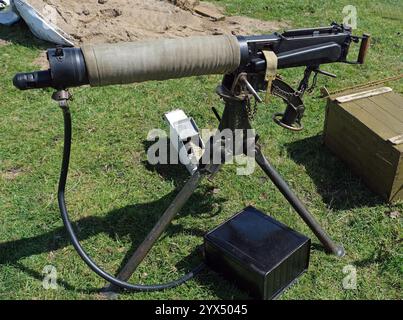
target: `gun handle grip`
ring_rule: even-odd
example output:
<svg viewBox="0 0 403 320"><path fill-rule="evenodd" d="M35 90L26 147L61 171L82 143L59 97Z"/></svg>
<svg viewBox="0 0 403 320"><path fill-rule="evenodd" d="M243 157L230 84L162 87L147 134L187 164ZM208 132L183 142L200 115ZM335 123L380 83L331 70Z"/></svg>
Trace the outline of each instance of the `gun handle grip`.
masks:
<svg viewBox="0 0 403 320"><path fill-rule="evenodd" d="M368 34L364 34L361 43L359 54L357 62L360 64L364 64L368 50L370 46L370 42L371 36Z"/></svg>

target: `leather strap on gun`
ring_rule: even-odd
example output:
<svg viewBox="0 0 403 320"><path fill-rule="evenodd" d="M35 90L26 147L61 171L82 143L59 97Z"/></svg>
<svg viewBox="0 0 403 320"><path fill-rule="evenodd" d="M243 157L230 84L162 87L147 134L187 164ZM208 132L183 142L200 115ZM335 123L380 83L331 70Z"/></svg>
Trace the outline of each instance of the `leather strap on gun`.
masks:
<svg viewBox="0 0 403 320"><path fill-rule="evenodd" d="M271 92L272 83L275 79L277 74L278 63L278 59L276 54L272 51L267 50L263 50L263 52L266 62L266 67L265 80L267 83L267 88L265 98L265 103L268 103L270 98Z"/></svg>

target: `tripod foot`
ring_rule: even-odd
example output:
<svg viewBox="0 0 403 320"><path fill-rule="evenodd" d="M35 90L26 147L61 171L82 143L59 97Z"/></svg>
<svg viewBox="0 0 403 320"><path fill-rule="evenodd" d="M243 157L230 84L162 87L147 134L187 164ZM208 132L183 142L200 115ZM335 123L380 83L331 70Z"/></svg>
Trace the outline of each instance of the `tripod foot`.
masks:
<svg viewBox="0 0 403 320"><path fill-rule="evenodd" d="M334 252L332 253L335 255L340 258L344 257L346 253L345 252L344 247L341 245L337 245Z"/></svg>
<svg viewBox="0 0 403 320"><path fill-rule="evenodd" d="M106 300L117 300L119 293L118 294L119 288L116 289L113 285L109 284L110 285L106 285L105 287L101 289L100 295Z"/></svg>

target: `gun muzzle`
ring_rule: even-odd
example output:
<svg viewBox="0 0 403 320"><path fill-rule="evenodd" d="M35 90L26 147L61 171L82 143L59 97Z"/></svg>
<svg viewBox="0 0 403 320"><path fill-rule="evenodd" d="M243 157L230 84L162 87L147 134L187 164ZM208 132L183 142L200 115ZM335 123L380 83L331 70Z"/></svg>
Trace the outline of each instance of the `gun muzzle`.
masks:
<svg viewBox="0 0 403 320"><path fill-rule="evenodd" d="M63 48L49 49L47 53L50 67L48 71L42 71L30 73L17 74L14 79L14 85L21 90L49 87L61 89L89 84L93 86L103 86L117 84L126 84L154 80L161 80L211 74L224 74L233 71L239 67L241 59L241 51L239 41L235 36L227 35L220 36L207 36L172 39L168 39L115 44L85 45L81 48Z"/></svg>
<svg viewBox="0 0 403 320"><path fill-rule="evenodd" d="M51 87L52 85L52 79L51 75L50 70L46 70L42 71L38 71L27 73L17 73L13 79L14 86L21 90L24 90Z"/></svg>
<svg viewBox="0 0 403 320"><path fill-rule="evenodd" d="M29 73L17 73L13 80L14 86L21 90L33 89L51 87L58 89L64 89L70 87L81 86L89 83L86 67L82 51L78 48L58 48L47 50L47 56L50 68L44 71L37 71Z"/></svg>

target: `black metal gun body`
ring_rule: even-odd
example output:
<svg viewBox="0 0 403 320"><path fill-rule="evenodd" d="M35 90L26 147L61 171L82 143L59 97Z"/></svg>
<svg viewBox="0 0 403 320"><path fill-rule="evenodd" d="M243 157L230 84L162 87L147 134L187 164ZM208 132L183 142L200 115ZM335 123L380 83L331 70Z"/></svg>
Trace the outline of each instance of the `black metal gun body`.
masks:
<svg viewBox="0 0 403 320"><path fill-rule="evenodd" d="M266 67L266 63L261 50L269 49L276 53L278 58L278 68L281 69L304 66L323 64L341 61L341 58L345 57L349 47L349 43L345 43L350 39L346 35L326 36L322 38L316 37L306 37L290 38L283 35L279 36L274 35L267 37L244 37L239 40L245 41L247 46L251 53L245 62L248 67L245 71L254 72L264 72Z"/></svg>
<svg viewBox="0 0 403 320"><path fill-rule="evenodd" d="M338 26L327 28L295 30L288 31L282 34L276 34L265 36L259 36L239 37L241 44L241 48L245 50L247 46L249 51L247 64L250 63L250 71L264 71L265 67L265 61L261 51L269 49L276 53L278 60L278 68L281 69L304 66L317 65L336 62L346 62L347 57L350 45L353 40L350 29Z"/></svg>
<svg viewBox="0 0 403 320"><path fill-rule="evenodd" d="M360 64L365 63L363 59L352 62L347 60L348 53L352 42L358 43L362 39L367 39L368 36L361 37L353 36L350 28L336 24L329 27L301 29L287 31L281 34L276 33L268 35L248 36L241 36L237 37L239 41L241 49L241 63L240 68L235 72L245 72L248 74L263 74L266 70L266 61L262 51L267 50L271 50L277 55L278 61L278 69L283 69L297 67L307 67L316 68L323 64L339 62L353 64ZM360 52L366 50L367 41L363 41Z"/></svg>
<svg viewBox="0 0 403 320"><path fill-rule="evenodd" d="M285 112L276 114L282 118L277 122L286 128L299 130L303 126L292 127L296 122L300 122L304 112L302 96L309 87L310 76L315 73L314 85L318 74L335 77L336 75L320 70L320 65L338 62L352 64L363 64L369 44L370 36L366 35L362 37L352 36L351 28L334 23L329 27L301 29L287 31L281 34L276 33L268 35L248 36L237 37L241 48L241 65L235 72L227 74L224 78L223 85L229 89L234 87L240 73L245 73L248 84L254 89L255 97L258 91L264 91L269 90L278 95L288 104ZM298 67L305 67L304 76L296 91L280 80L275 81L272 88L268 88L265 80L266 66L267 61L263 53L266 50L274 52L277 57L277 69L284 69ZM359 55L357 61L349 61L348 56L351 44L360 42L362 40Z"/></svg>

